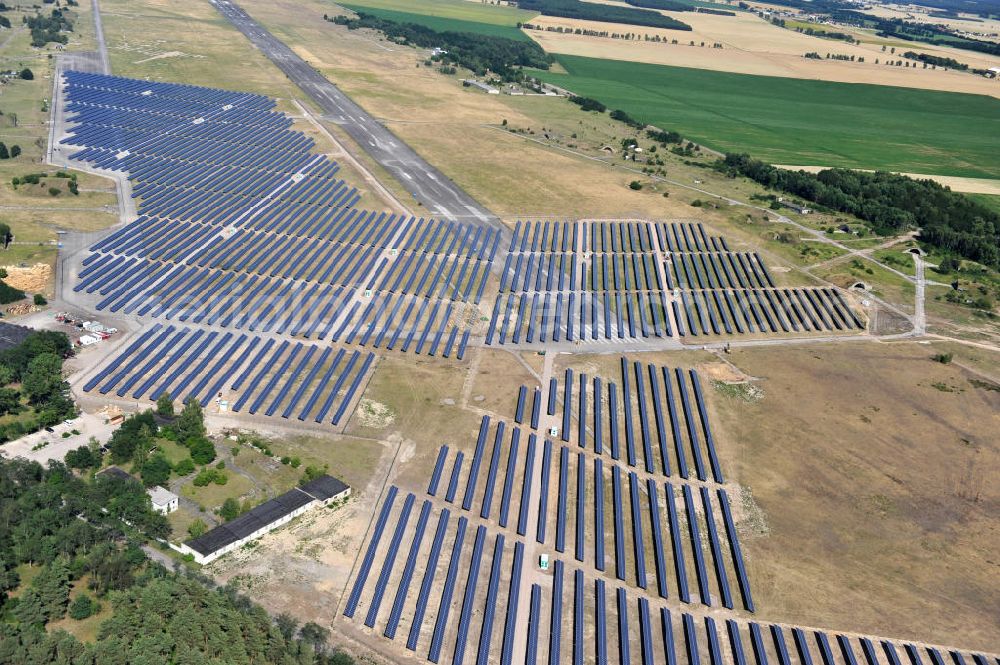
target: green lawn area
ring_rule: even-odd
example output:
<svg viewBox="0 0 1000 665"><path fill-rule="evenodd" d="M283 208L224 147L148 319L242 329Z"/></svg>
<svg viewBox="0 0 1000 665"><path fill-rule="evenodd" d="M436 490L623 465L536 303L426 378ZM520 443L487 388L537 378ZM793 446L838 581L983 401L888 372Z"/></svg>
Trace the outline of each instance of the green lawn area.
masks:
<svg viewBox="0 0 1000 665"><path fill-rule="evenodd" d="M500 26L515 26L519 22L528 22L539 13L503 6L472 2L465 0L353 0L347 4L336 3L347 8L363 7L372 14L375 9L392 11L405 14L421 15L430 18L450 19L475 23L490 24Z"/></svg>
<svg viewBox="0 0 1000 665"><path fill-rule="evenodd" d="M413 23L441 32L446 31L479 34L496 37L501 37L521 41L530 41L529 37L516 27L517 22L527 20L534 14L530 12L520 12L516 10L504 11L502 15L485 14L482 20L475 18L469 19L452 17L449 11L442 15L409 11L401 11L386 8L382 5L395 5L400 3L386 2L379 0L364 0L360 3L356 2L341 5L353 11L362 11L382 18L400 23ZM411 10L418 10L438 3L419 3L414 6L405 5ZM481 7L492 7L488 5L476 5L462 0L461 5L471 5L476 8ZM444 3L446 8L454 3Z"/></svg>
<svg viewBox="0 0 1000 665"><path fill-rule="evenodd" d="M181 488L181 493L194 501L209 511L213 511L217 508L228 498L239 498L253 489L253 485L247 478L225 470L228 480L224 486L213 483L203 487L198 487L191 483L187 483Z"/></svg>
<svg viewBox="0 0 1000 665"><path fill-rule="evenodd" d="M993 178L1000 178L1000 99L984 96L862 84L852 84L737 74L668 66L560 55L558 61L568 73L538 71L535 76L581 95L598 99L612 109L622 109L640 120L663 128L678 131L688 138L720 151L745 151L769 163L887 169L916 173Z"/></svg>
<svg viewBox="0 0 1000 665"><path fill-rule="evenodd" d="M184 459L190 457L190 452L187 447L175 442L161 438L156 438L156 445L167 459L171 465L175 465Z"/></svg>

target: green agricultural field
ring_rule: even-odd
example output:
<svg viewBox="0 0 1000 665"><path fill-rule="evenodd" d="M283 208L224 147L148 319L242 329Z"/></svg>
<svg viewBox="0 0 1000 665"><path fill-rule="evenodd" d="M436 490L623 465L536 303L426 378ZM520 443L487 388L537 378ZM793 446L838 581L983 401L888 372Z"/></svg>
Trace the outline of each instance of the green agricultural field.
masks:
<svg viewBox="0 0 1000 665"><path fill-rule="evenodd" d="M354 0L338 4L353 11L360 10L390 20L415 23L435 30L465 32L523 40L529 39L517 29L517 24L529 21L539 13L463 0Z"/></svg>
<svg viewBox="0 0 1000 665"><path fill-rule="evenodd" d="M991 209L1000 214L1000 195L976 194L969 194L970 197Z"/></svg>
<svg viewBox="0 0 1000 665"><path fill-rule="evenodd" d="M536 72L536 76L578 94L598 99L612 109L621 109L643 121L676 132L719 151L745 151L771 163L883 169L917 173L1000 179L1000 100L984 96L893 87L747 75L668 66L560 55L558 61L568 73Z"/></svg>
<svg viewBox="0 0 1000 665"><path fill-rule="evenodd" d="M479 34L494 37L501 37L521 41L530 41L530 38L514 25L505 25L434 16L425 14L398 11L355 4L343 4L342 6L355 12L362 11L379 17L399 23L411 23L423 26L441 32L449 31Z"/></svg>

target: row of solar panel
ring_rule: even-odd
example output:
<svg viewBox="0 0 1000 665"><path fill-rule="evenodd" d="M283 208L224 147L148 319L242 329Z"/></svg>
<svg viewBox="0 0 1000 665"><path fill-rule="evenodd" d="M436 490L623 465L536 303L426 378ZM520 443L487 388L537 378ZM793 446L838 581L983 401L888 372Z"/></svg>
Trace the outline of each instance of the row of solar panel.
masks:
<svg viewBox="0 0 1000 665"><path fill-rule="evenodd" d="M253 93L232 91L180 83L166 83L72 70L66 70L64 75L69 85L90 88L97 90L145 95L149 94L182 102L187 105L196 104L228 105L265 110L275 107L275 101L267 96Z"/></svg>
<svg viewBox="0 0 1000 665"><path fill-rule="evenodd" d="M366 308L357 316L360 306L356 301L333 338L335 342L344 334L344 342L379 348L385 343L385 350L394 350L398 342L402 341L399 351L406 352L412 347L415 353L421 354L426 347L429 356L435 356L445 333L450 328L441 356L448 358L456 341L458 328L450 323L454 312L454 306L451 302L403 296L379 295L372 298ZM470 330L464 330L458 344L456 359L462 360L470 337Z"/></svg>
<svg viewBox="0 0 1000 665"><path fill-rule="evenodd" d="M467 258L440 258L432 254L429 261L413 261L413 254L405 261L401 258L386 271L388 258L380 257L378 248L329 244L317 247L318 240L301 251L258 247L252 252L228 253L236 265L222 265L218 236L206 241L206 227L196 226L198 230L187 237L200 243L188 248L185 244L171 246L168 238L163 239L165 256L159 258L188 263L155 263L145 259L93 253L80 272L75 290L104 296L96 308L170 317L181 311L189 316L200 312L188 308L197 304L203 317L214 307L238 304L254 297L257 308L274 298L304 311L317 310L334 285L374 288L379 276L388 273L396 277L386 293L371 294L379 298L369 301L367 313L394 315L396 310L386 310L393 296L415 295L478 303L489 278L489 263ZM247 307L242 312L251 318L256 309ZM263 265L264 260L281 260L278 265ZM203 263L214 267L202 269ZM155 249L150 254L161 253Z"/></svg>
<svg viewBox="0 0 1000 665"><path fill-rule="evenodd" d="M830 288L772 289L680 291L680 308L676 299L672 303L679 332L694 335L842 331L864 328L864 324L844 300L840 292Z"/></svg>
<svg viewBox="0 0 1000 665"><path fill-rule="evenodd" d="M142 207L150 213L166 210L177 194L183 191L207 191L234 194L251 198L266 198L311 205L336 205L338 190L349 189L346 182L314 177L307 173L317 165L328 165L337 171L337 166L317 155L303 160L300 171L290 176L286 173L271 173L257 169L221 168L215 165L192 165L190 177L163 178L161 182L140 181L134 173L130 174L134 182L133 191L135 195L142 198Z"/></svg>
<svg viewBox="0 0 1000 665"><path fill-rule="evenodd" d="M615 604L608 603L606 582L599 578L588 581L582 570L573 570L572 615L568 621L564 614L564 578L568 571L560 560L553 565L549 617L544 616L542 605L545 585L532 585L526 663L557 665L564 662L608 664L609 650L617 642L618 663L640 662L644 665L710 664L757 665L812 665L820 660L823 665L860 665L859 651L866 665L903 665L900 649L905 652L908 665L924 665L921 653L934 665L947 665L940 649L865 637L851 637L808 629L730 619L722 620L707 616L700 620L681 611L679 621L675 621L676 614L666 607L660 607L658 619L647 598L639 596L634 605L629 601L627 588L617 587ZM962 652L950 650L949 655L953 665L967 665ZM992 665L983 654L968 654L976 665ZM547 617L549 629L548 641L539 638ZM569 649L563 649L564 636L570 638ZM638 618L638 628L632 620Z"/></svg>
<svg viewBox="0 0 1000 665"><path fill-rule="evenodd" d="M232 231L214 226L145 218L133 224L128 231L108 238L94 246L102 253L113 252L117 258L107 266L109 270L122 265L127 257L173 262L185 262L190 266L289 278L310 282L344 284L365 284L384 250L376 244L346 244L329 240L255 233L246 230ZM365 230L364 215L346 215L345 220L361 221L355 228ZM100 255L90 255L86 264L88 268L99 260ZM370 224L369 231L378 228L378 224Z"/></svg>
<svg viewBox="0 0 1000 665"><path fill-rule="evenodd" d="M344 193L354 190L341 180L332 181L322 178L312 178L303 171L290 175L283 173L270 173L256 169L230 169L225 181L213 182L209 173L219 171L214 165L204 165L197 169L205 171L205 178L193 186L186 184L138 183L133 186L134 195L141 198L140 211L146 214L165 214L175 206L180 206L205 192L226 197L240 197L281 201L318 206L343 206ZM310 162L323 163L323 159L314 157ZM305 164L305 170L311 168L311 164Z"/></svg>
<svg viewBox="0 0 1000 665"><path fill-rule="evenodd" d="M663 292L642 292L596 294L571 292L567 294L559 293L499 295L496 299L485 339L485 344L529 344L546 342L625 339L671 336L671 326Z"/></svg>
<svg viewBox="0 0 1000 665"><path fill-rule="evenodd" d="M949 651L950 664L939 649L865 637L854 637L738 619L719 619L709 616L699 619L688 613L654 605L645 593L630 597L630 589L567 567L560 559L553 560L546 581L530 585L527 626L517 626L524 561L523 544L515 538L512 554L507 539L479 525L472 537L469 520L461 515L456 522L448 508L439 511L432 537L429 529L435 512L431 501L423 501L414 527L410 526L417 498L409 493L399 506L399 490L391 485L382 503L343 612L348 618L364 616L364 627L391 640L405 633L407 649L435 664L447 653L452 664L462 664L471 645L477 664L522 662L514 649L514 633L519 627L526 631L525 663L594 663L606 665L611 657L619 663L711 665L768 665L773 662L782 665L859 665L861 653L865 665L903 665L902 649L910 665L939 665L967 665L967 656L976 665L1000 665L982 655ZM492 542L492 559L482 560ZM368 583L373 571L379 572L373 586ZM608 602L612 591L616 602Z"/></svg>
<svg viewBox="0 0 1000 665"><path fill-rule="evenodd" d="M152 94L148 95L129 93L79 86L70 83L65 87L74 89L71 92L74 104L102 108L114 108L181 119L193 120L200 117L209 117L215 122L233 122L243 125L271 129L278 129L290 126L293 120L284 114L268 110L256 109L230 104L221 105L188 101L181 102L177 100Z"/></svg>
<svg viewBox="0 0 1000 665"><path fill-rule="evenodd" d="M235 174L248 171L236 167L213 165L206 169L204 162L195 162L138 154L131 154L121 160L133 181L137 183L150 184L172 184L176 186L208 188L205 183L224 183ZM311 178L318 179L335 180L340 166L335 162L310 153L296 153L289 156L291 160L283 160L262 170L266 172L280 172L290 174L301 173Z"/></svg>
<svg viewBox="0 0 1000 665"><path fill-rule="evenodd" d="M714 595L727 609L735 607L729 579L736 579L746 609L753 611L754 605L726 491L718 488L719 514L715 510L708 488L699 487L701 503L696 502L689 484L680 485L684 506L683 520L678 518L674 489L670 482L664 484L664 499L661 505L657 480L649 476L643 480L634 472L623 472L622 467L604 462L579 451L574 457L567 446L554 446L546 439L541 447L540 496L532 500L531 491L537 448L536 436L530 433L524 455L520 453L521 430L513 428L508 446L503 421L496 428L484 485L480 488L478 478L484 461L489 429L486 418L465 478L460 507L467 512L479 506L479 518L493 522L493 498L501 491L497 523L506 529L512 505L517 509L517 535L526 536L533 516L537 519L535 538L537 542L552 545L557 553L567 552L567 529L574 524L573 549L577 562L591 561L598 571L606 570L606 544L611 537L615 577L649 589L651 575L661 598L669 598L672 587L683 603L693 602L689 579L694 579L700 602L711 607ZM464 454L460 451L455 454L443 499L450 504L456 501L463 478ZM439 452L427 494L437 495L447 464L448 450L444 446ZM707 534L715 580L710 580L701 534ZM609 497L613 512L612 531L608 531L604 504ZM552 482L552 457L558 454L558 474ZM669 544L663 534L663 514L671 536ZM646 552L652 552L653 572L647 570ZM725 539L720 534L717 521L725 525ZM633 561L633 575L627 572L627 561ZM687 530L688 540L682 539L681 530ZM628 500L623 489L628 479ZM631 521L624 518L627 509Z"/></svg>
<svg viewBox="0 0 1000 665"><path fill-rule="evenodd" d="M713 288L741 288L774 287L774 281L756 253L732 253L710 254L684 253L668 256L665 272L661 274L655 255L650 253L616 254L591 254L589 258L581 259L578 254L551 253L547 254L508 254L501 276L500 291L610 291L659 290L679 288L703 288L706 284Z"/></svg>
<svg viewBox="0 0 1000 665"><path fill-rule="evenodd" d="M151 214L176 220L194 221L222 226L247 226L252 220L256 222L259 218L281 215L294 221L304 219L303 223L329 216L339 208L353 207L361 197L356 189L340 181L326 189L327 200L320 206L283 200L270 194L276 194L282 186L254 197L237 194L225 194L178 188L165 188L160 186L148 205L140 204L137 211L142 214Z"/></svg>
<svg viewBox="0 0 1000 665"><path fill-rule="evenodd" d="M657 223L644 221L584 222L525 222L517 221L508 251L512 253L635 253L707 251L726 252L730 250L722 237L707 236L701 223Z"/></svg>
<svg viewBox="0 0 1000 665"><path fill-rule="evenodd" d="M311 138L289 130L287 121L277 126L261 126L241 123L238 117L220 121L221 116L245 115L252 113L243 110L211 111L195 118L172 115L136 108L126 108L95 104L91 101L78 99L80 90L68 88L66 111L79 126L75 131L92 139L88 144L121 150L135 147L147 152L145 144L151 141L155 144L167 136L177 139L195 139L214 142L224 142L263 147L273 150L305 152L315 144Z"/></svg>
<svg viewBox="0 0 1000 665"><path fill-rule="evenodd" d="M146 152L140 149L135 152L123 152L105 148L88 147L73 154L71 158L91 162L96 168L129 173L149 165L156 167L171 164L182 165L186 168L194 168L204 165L209 165L220 171L231 169L254 169L266 172L281 172L289 174L298 172L304 164L312 162L316 156L307 152L277 152L250 146L220 146L212 142L201 146L190 141L192 149L180 156L167 156ZM63 139L64 143L76 145L71 139ZM227 158L234 163L224 163ZM322 160L329 164L336 164L327 160Z"/></svg>
<svg viewBox="0 0 1000 665"><path fill-rule="evenodd" d="M715 288L774 288L776 285L764 263L756 253L680 253L672 255L666 263L668 288L688 289Z"/></svg>
<svg viewBox="0 0 1000 665"><path fill-rule="evenodd" d="M461 516L451 537L451 556L443 585L435 586L434 579L451 521L450 511L440 512L429 553L423 552L422 544L431 513L431 501L423 501L403 569L399 572L396 565L415 500L413 493L406 495L371 594L366 594L366 584L398 492L396 486L391 486L378 516L372 538L362 561L344 611L345 616L353 618L358 611L366 608L364 624L370 628L382 623L379 616L384 598L391 582L396 590L381 634L392 640L406 619L410 618L406 647L412 651L426 651L429 662L438 663L444 651L449 634L454 633L451 651L451 662L458 665L464 662L472 630L479 634L475 657L477 665L498 662L504 665L512 664L524 553L523 543L515 541L509 564L504 562L508 551L505 537L498 533L493 539L492 557L487 560L485 596L483 602L478 602L480 574L487 545L487 529L480 525L476 529L469 558L463 554L469 524L467 518ZM428 557L412 616L404 616L417 566L423 557ZM452 618L453 601L457 603L456 590L461 601L456 624ZM494 637L499 616L503 618L502 634ZM506 593L500 594L501 578L508 577ZM431 607L431 595L439 597L436 614ZM432 617L424 621L430 608ZM420 640L429 631L429 639Z"/></svg>
<svg viewBox="0 0 1000 665"><path fill-rule="evenodd" d="M264 129L236 124L204 121L191 121L147 114L145 128L129 128L116 126L114 118L130 118L144 114L123 109L100 109L101 113L112 116L108 118L95 117L94 107L73 105L71 96L67 103L68 119L75 123L69 143L101 148L119 153L126 151L184 159L190 155L193 161L205 161L230 164L245 161L238 156L246 157L246 163L264 163L282 154L308 152L315 143L312 139L289 129ZM257 160L247 149L256 149L260 154ZM148 118L157 118L157 122L149 121ZM119 120L117 124L125 124L125 120Z"/></svg>
<svg viewBox="0 0 1000 665"><path fill-rule="evenodd" d="M697 479L707 481L709 469L715 482L724 482L699 375L693 368L687 371L691 392L684 372L679 368L673 369L635 362L630 365L624 357L620 359L621 385L595 377L589 382L586 374L580 374L576 382L572 369L566 369L561 389L556 378L550 379L546 398L540 388L534 389L528 418L528 388L520 387L513 419L519 424L528 422L531 428L538 429L543 411L548 416L555 416L562 424L559 434L563 442L577 441L579 447L591 450L599 455L610 454L615 461L625 460L630 467L638 467L640 460L646 473L660 472L669 477L675 472L683 478L690 478L689 454Z"/></svg>
<svg viewBox="0 0 1000 665"><path fill-rule="evenodd" d="M120 398L156 400L165 393L182 400L197 399L204 407L214 398L232 400L232 411L239 412L246 406L249 414L279 415L286 419L294 416L301 421L311 417L316 422L340 423L358 390L368 378L375 356L314 345L285 341L278 343L272 338L154 324L127 347L104 363L96 374L85 383L84 389L105 395L113 391Z"/></svg>

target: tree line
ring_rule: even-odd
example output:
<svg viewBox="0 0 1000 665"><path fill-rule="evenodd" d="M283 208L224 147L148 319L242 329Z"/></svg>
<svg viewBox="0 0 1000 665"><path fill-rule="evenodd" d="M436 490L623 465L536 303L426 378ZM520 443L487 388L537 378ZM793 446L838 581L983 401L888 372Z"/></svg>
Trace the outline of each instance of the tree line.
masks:
<svg viewBox="0 0 1000 665"><path fill-rule="evenodd" d="M286 614L273 617L231 586L217 587L209 578L182 569L172 573L148 560L140 547L146 537L161 537L169 528L165 517L153 511L148 497L139 482L102 475L89 480L76 475L56 461L44 468L34 461L0 459L0 577L0 662L24 665L159 665L163 663L202 663L304 665L351 665L354 661L348 654L329 647L330 631L315 623L302 624ZM50 625L69 616L72 621L84 621L106 605L113 611L100 622L94 643L85 643L63 630ZM21 572L31 568L40 569L27 584L22 581Z"/></svg>
<svg viewBox="0 0 1000 665"><path fill-rule="evenodd" d="M922 62L926 65L927 64L965 71L969 68L967 64L962 63L952 58L940 56L936 56L925 53L920 53L908 51L903 54L905 58Z"/></svg>
<svg viewBox="0 0 1000 665"><path fill-rule="evenodd" d="M853 215L868 222L874 231L882 235L896 234L912 229L920 228L920 239L930 245L996 269L1000 267L1000 215L973 199L931 180L919 180L886 172L864 172L846 169L827 169L815 174L778 168L744 154L727 154L715 168L732 176L745 176L767 187L800 197L820 207Z"/></svg>
<svg viewBox="0 0 1000 665"><path fill-rule="evenodd" d="M0 425L0 443L57 423L76 414L76 408L69 395L69 388L62 375L63 360L71 354L71 346L65 333L53 331L34 331L18 345L0 352L0 416L11 414L17 415L30 409L31 413L28 417L15 419Z"/></svg>
<svg viewBox="0 0 1000 665"><path fill-rule="evenodd" d="M519 68L524 67L548 69L553 58L536 43L529 40L522 41L496 36L448 31L438 31L419 24L397 22L358 11L356 19L341 15L326 18L332 22L352 29L367 28L377 30L396 43L427 48L440 48L448 52L440 56L443 62L451 62L473 71L481 76L489 72L509 81L520 80L523 76Z"/></svg>
<svg viewBox="0 0 1000 665"><path fill-rule="evenodd" d="M688 31L692 30L691 26L680 21L651 10L591 3L578 0L518 0L518 7L525 10L536 11L549 16L598 21Z"/></svg>

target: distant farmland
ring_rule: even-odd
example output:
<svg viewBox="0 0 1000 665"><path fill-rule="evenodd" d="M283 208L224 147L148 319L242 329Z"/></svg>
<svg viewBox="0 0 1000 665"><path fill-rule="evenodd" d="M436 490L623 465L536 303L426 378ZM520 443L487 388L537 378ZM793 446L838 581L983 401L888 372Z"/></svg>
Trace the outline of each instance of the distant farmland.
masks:
<svg viewBox="0 0 1000 665"><path fill-rule="evenodd" d="M472 3L465 0L438 0L419 2L408 0L354 0L340 5L355 12L361 11L392 21L422 25L435 30L473 33L525 41L530 39L517 28L517 23L531 20L538 13L490 5Z"/></svg>
<svg viewBox="0 0 1000 665"><path fill-rule="evenodd" d="M538 72L537 77L581 95L598 99L612 109L622 109L642 121L682 133L686 137L720 151L745 151L769 162L783 164L837 166L983 178L1000 178L1000 100L985 96L881 86L735 74L696 69L560 55L556 57L568 73Z"/></svg>

